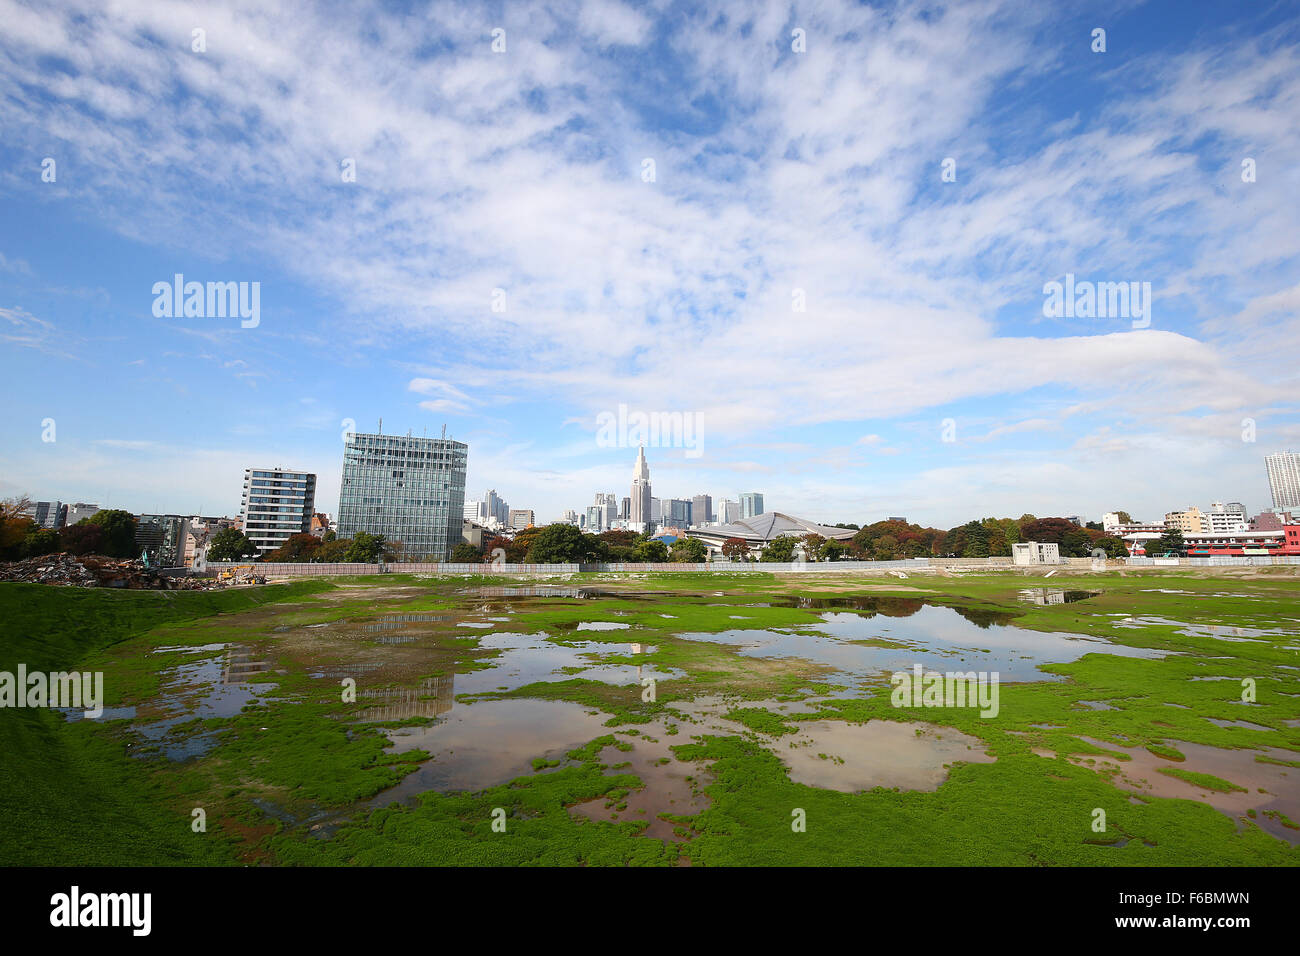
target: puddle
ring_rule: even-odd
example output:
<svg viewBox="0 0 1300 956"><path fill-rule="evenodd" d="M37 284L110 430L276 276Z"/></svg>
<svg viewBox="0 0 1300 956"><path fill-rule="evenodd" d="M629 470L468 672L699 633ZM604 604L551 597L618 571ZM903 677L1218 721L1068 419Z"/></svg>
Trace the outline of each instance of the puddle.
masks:
<svg viewBox="0 0 1300 956"><path fill-rule="evenodd" d="M1294 636L1295 631L1287 629L1266 629L1237 626L1206 624L1195 624L1152 616L1130 617L1113 625L1118 628L1132 628L1154 626L1172 626L1180 629L1178 633L1185 636L1200 637L1211 637L1222 640L1233 641L1253 641L1261 643L1271 643L1264 638Z"/></svg>
<svg viewBox="0 0 1300 956"><path fill-rule="evenodd" d="M689 632L678 634L680 638L738 646L742 656L805 659L856 677L906 671L918 663L937 671L997 671L1004 682L1062 680L1038 669L1041 664L1073 661L1088 653L1105 653L1128 657L1161 658L1168 652L1151 649L1135 648L1084 635L1033 631L1001 623L980 625L955 609L912 600L914 607L906 616L882 618L842 612L823 612L819 624L797 626L787 630L729 630L718 633ZM894 646L871 646L856 642L884 643Z"/></svg>
<svg viewBox="0 0 1300 956"><path fill-rule="evenodd" d="M799 721L797 735L780 737L773 749L788 769L791 779L801 784L854 793L878 787L933 791L948 777L948 766L954 762L991 763L996 759L986 753L980 740L953 729L920 723L871 720L861 725L839 721Z"/></svg>
<svg viewBox="0 0 1300 956"><path fill-rule="evenodd" d="M1101 592L1052 588L1028 588L1019 590L1018 595L1022 602L1038 605L1055 605L1078 602L1095 596Z"/></svg>
<svg viewBox="0 0 1300 956"><path fill-rule="evenodd" d="M1274 729L1273 728L1242 720L1228 720L1212 718L1205 718L1210 722L1219 727L1233 727L1270 732Z"/></svg>
<svg viewBox="0 0 1300 956"><path fill-rule="evenodd" d="M408 720L418 717L435 718L449 711L454 703L454 674L424 679L416 687L388 688L360 691L359 696L367 703L374 703L357 715L361 722L382 722Z"/></svg>
<svg viewBox="0 0 1300 956"><path fill-rule="evenodd" d="M562 759L567 752L612 731L602 725L609 715L594 713L587 706L561 701L515 699L488 701L457 707L432 726L386 731L394 744L389 752L400 753L420 748L434 755L396 786L378 795L367 805L380 808L394 802L411 803L418 794L431 789L442 792L482 790L534 772L532 762L535 758Z"/></svg>
<svg viewBox="0 0 1300 956"><path fill-rule="evenodd" d="M203 660L184 662L163 669L160 674L161 693L149 703L149 709L163 712L166 717L130 725L127 731L137 739L129 748L137 756L160 754L168 760L181 761L207 753L216 745L217 731L199 731L197 720L236 716L248 705L269 703L276 688L275 682L252 682L253 678L268 671L271 665L249 645L240 643L217 643L194 646L172 646L155 648L151 654L180 653L188 656L221 652ZM100 720L139 719L139 707L107 708Z"/></svg>
<svg viewBox="0 0 1300 956"><path fill-rule="evenodd" d="M1285 827L1279 820L1266 815L1266 811L1279 811L1294 821L1300 821L1300 787L1296 783L1296 768L1257 762L1254 757L1259 754L1290 762L1300 758L1300 754L1276 748L1228 749L1177 741L1169 743L1186 756L1185 762L1173 762L1160 758L1143 748L1121 748L1113 744L1080 737L1093 745L1111 752L1129 754L1130 760L1106 759L1104 755L1074 755L1068 759L1077 765L1086 766L1085 759L1096 760L1094 769L1117 770L1111 781L1123 789L1145 796L1199 800L1235 819L1240 827L1246 824L1248 810L1258 813L1251 822L1272 835L1293 845L1300 844L1300 831ZM1245 788L1246 792L1219 793L1158 771L1160 767L1176 767L1197 773L1210 774Z"/></svg>
<svg viewBox="0 0 1300 956"><path fill-rule="evenodd" d="M1120 709L1105 702L1095 701L1079 700L1075 702L1090 710L1097 711L1115 711Z"/></svg>

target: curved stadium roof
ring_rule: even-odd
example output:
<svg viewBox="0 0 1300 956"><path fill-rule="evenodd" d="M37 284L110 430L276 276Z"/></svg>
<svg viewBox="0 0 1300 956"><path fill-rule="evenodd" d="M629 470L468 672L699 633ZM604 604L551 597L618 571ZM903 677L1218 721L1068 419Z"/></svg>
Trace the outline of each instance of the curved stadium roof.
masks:
<svg viewBox="0 0 1300 956"><path fill-rule="evenodd" d="M687 532L689 536L719 542L735 536L751 543L766 542L783 535L799 537L812 533L839 540L848 540L856 534L855 530L825 526L779 512L766 512L759 515L728 524L694 529Z"/></svg>

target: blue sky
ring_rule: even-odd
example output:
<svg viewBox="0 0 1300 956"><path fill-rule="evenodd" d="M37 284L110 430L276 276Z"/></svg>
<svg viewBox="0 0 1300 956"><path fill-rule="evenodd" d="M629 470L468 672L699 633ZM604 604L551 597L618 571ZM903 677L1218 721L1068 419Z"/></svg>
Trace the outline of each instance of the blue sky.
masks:
<svg viewBox="0 0 1300 956"><path fill-rule="evenodd" d="M1141 518L1218 499L1268 506L1263 455L1300 444L1296 354L1300 341L1300 19L1290 3L913 4L573 3L320 5L289 15L256 4L0 3L0 381L0 494L91 501L141 511L236 513L244 467L278 463L319 473L319 509L336 511L343 427L449 434L470 444L468 493L490 487L545 520L628 486L636 450L598 441L597 416L619 409L692 415L700 446L648 449L656 495L765 493L769 508L826 521L868 521L895 514L945 527L983 515L1087 514L1123 507ZM1045 318L1043 286L1070 273L1083 281L1151 283L1150 326L1123 317ZM260 320L154 316L152 287L180 272L189 280L260 283ZM1106 52L1092 52L1094 28L1106 30Z"/></svg>

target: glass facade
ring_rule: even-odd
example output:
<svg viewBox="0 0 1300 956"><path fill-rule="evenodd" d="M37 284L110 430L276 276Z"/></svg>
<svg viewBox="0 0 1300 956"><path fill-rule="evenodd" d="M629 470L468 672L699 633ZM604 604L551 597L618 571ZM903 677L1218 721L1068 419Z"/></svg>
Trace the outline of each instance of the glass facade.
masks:
<svg viewBox="0 0 1300 956"><path fill-rule="evenodd" d="M345 445L338 522L338 537L349 538L362 531L383 536L396 552L395 560L422 561L446 561L454 545L462 540L467 450L467 444L450 440L356 433L349 436Z"/></svg>

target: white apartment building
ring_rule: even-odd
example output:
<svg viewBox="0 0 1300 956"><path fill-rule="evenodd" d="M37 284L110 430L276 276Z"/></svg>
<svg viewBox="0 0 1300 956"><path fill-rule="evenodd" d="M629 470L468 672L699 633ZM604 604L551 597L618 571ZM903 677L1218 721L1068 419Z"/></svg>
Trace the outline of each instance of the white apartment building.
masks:
<svg viewBox="0 0 1300 956"><path fill-rule="evenodd" d="M245 469L240 512L241 529L262 555L281 546L291 535L309 532L315 507L316 474L276 467Z"/></svg>
<svg viewBox="0 0 1300 956"><path fill-rule="evenodd" d="M1204 532L1212 534L1218 534L1245 530L1249 523L1244 504L1233 502L1226 504L1219 502L1213 502L1208 511L1202 513L1202 523Z"/></svg>

